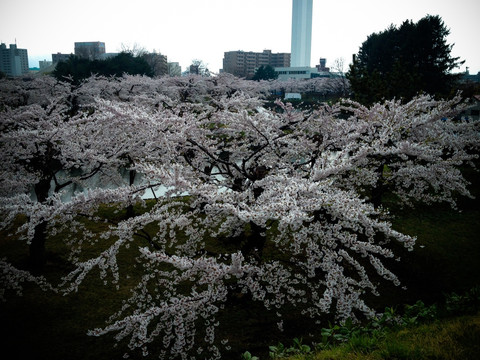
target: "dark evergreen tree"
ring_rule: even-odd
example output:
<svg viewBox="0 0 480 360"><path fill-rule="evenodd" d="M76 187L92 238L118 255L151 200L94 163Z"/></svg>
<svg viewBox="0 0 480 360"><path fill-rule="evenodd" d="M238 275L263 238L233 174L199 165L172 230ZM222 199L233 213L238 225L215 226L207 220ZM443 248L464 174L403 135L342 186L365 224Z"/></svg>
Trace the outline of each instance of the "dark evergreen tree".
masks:
<svg viewBox="0 0 480 360"><path fill-rule="evenodd" d="M265 80L276 79L278 76L274 69L271 65L261 65L256 71L254 75L253 80L259 81L261 80Z"/></svg>
<svg viewBox="0 0 480 360"><path fill-rule="evenodd" d="M74 83L78 83L82 80L92 75L92 61L72 55L69 59L65 61L60 61L56 66L53 75L58 79L64 81L70 81Z"/></svg>
<svg viewBox="0 0 480 360"><path fill-rule="evenodd" d="M129 53L123 52L116 56L106 60L104 64L105 66L104 75L116 76L119 77L126 73L133 75L140 75L153 76L153 71L151 67L143 57L136 57Z"/></svg>
<svg viewBox="0 0 480 360"><path fill-rule="evenodd" d="M134 57L131 53L123 52L116 56L105 60L90 60L74 56L72 56L66 61L59 62L54 70L53 75L60 80L67 80L77 84L83 80L95 74L98 75L119 77L124 74L153 76L153 71L151 67L143 57Z"/></svg>
<svg viewBox="0 0 480 360"><path fill-rule="evenodd" d="M443 97L449 96L458 76L451 73L453 69L464 63L457 58L450 55L453 44L447 44L446 39L450 32L439 16L427 15L416 23L407 20L398 28L392 25L383 32L370 34L363 44L350 67L347 77L349 81L356 100L366 104L370 104L383 99L400 98L407 100L422 92Z"/></svg>

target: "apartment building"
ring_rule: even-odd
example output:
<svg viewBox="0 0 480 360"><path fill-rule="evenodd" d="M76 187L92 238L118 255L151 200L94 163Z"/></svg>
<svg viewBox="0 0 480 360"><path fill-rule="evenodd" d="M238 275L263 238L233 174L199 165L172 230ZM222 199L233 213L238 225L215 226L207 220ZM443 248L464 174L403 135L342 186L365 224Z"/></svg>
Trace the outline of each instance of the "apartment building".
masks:
<svg viewBox="0 0 480 360"><path fill-rule="evenodd" d="M8 49L5 43L0 43L0 71L10 76L20 76L29 73L28 57L28 53L26 49L18 49L16 44L10 44Z"/></svg>
<svg viewBox="0 0 480 360"><path fill-rule="evenodd" d="M57 52L56 54L52 54L52 63L55 64L56 64L61 61L68 61L68 59L74 54L64 54Z"/></svg>
<svg viewBox="0 0 480 360"><path fill-rule="evenodd" d="M273 67L290 67L290 53L274 53L270 50L265 50L261 53L257 52L233 51L225 52L223 62L223 72L230 73L238 77L250 79L254 76L256 70L262 65L269 65Z"/></svg>
<svg viewBox="0 0 480 360"><path fill-rule="evenodd" d="M101 54L105 54L105 42L74 42L74 52L76 56L83 58L90 59L90 60L99 59Z"/></svg>

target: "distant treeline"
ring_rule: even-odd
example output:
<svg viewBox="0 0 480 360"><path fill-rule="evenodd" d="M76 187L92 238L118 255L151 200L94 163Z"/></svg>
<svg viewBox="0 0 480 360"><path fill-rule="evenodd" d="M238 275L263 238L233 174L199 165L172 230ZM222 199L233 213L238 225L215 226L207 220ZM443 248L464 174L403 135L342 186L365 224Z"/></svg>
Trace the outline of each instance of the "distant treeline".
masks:
<svg viewBox="0 0 480 360"><path fill-rule="evenodd" d="M67 61L62 61L58 63L53 73L56 78L63 81L69 81L77 84L84 79L88 78L93 74L107 76L121 76L124 74L153 76L154 72L152 68L144 58L134 56L130 53L126 52L122 52L116 56L103 60L90 60L72 55Z"/></svg>

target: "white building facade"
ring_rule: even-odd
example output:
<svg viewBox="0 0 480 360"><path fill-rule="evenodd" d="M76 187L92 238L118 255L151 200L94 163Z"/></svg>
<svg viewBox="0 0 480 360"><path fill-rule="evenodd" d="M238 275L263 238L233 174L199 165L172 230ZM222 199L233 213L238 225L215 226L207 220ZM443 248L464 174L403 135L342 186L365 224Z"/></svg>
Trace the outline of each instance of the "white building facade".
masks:
<svg viewBox="0 0 480 360"><path fill-rule="evenodd" d="M292 24L291 47L291 60L290 67L310 67L311 55L312 22L313 0L292 0Z"/></svg>

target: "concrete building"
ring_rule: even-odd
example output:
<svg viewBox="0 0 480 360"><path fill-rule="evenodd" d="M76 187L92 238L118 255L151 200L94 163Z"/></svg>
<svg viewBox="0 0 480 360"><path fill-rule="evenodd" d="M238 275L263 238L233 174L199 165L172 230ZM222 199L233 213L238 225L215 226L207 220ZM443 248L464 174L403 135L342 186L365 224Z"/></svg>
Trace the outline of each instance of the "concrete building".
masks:
<svg viewBox="0 0 480 360"><path fill-rule="evenodd" d="M10 76L19 76L30 73L29 72L28 57L28 53L26 49L18 49L16 44L10 44L8 49L5 44L1 42L0 47L0 71Z"/></svg>
<svg viewBox="0 0 480 360"><path fill-rule="evenodd" d="M81 58L86 58L91 60L98 59L101 54L105 54L105 42L74 42L74 51L75 55Z"/></svg>
<svg viewBox="0 0 480 360"><path fill-rule="evenodd" d="M71 57L69 56L73 56L73 54L64 54L57 52L59 53L53 54L52 55L52 63L55 64L56 64L61 61L66 61Z"/></svg>
<svg viewBox="0 0 480 360"><path fill-rule="evenodd" d="M330 72L330 68L326 66L326 58L320 58L319 64L314 67L305 66L303 67L276 67L275 70L278 75L278 79L283 81L291 79L308 79L322 77L336 77L340 75L340 74Z"/></svg>
<svg viewBox="0 0 480 360"><path fill-rule="evenodd" d="M308 79L312 78L317 77L317 69L309 67L275 67L275 71L278 75L278 80L285 81L291 79Z"/></svg>
<svg viewBox="0 0 480 360"><path fill-rule="evenodd" d="M47 61L45 58L43 61L39 61L39 70L42 71L52 66L52 61Z"/></svg>
<svg viewBox="0 0 480 360"><path fill-rule="evenodd" d="M168 65L168 74L173 77L176 76L181 76L181 67L178 62L169 62Z"/></svg>
<svg viewBox="0 0 480 360"><path fill-rule="evenodd" d="M256 70L262 65L269 65L273 67L288 67L290 64L290 53L274 53L270 50L265 50L261 53L257 52L233 51L225 52L223 62L223 72L230 73L238 77L250 79L254 76Z"/></svg>
<svg viewBox="0 0 480 360"><path fill-rule="evenodd" d="M312 0L293 0L292 5L292 25L291 48L291 67L310 67L311 55L312 20Z"/></svg>
<svg viewBox="0 0 480 360"><path fill-rule="evenodd" d="M316 65L318 72L329 72L330 70L330 68L326 67L326 63L327 59L325 58L320 58L319 63L319 65Z"/></svg>

